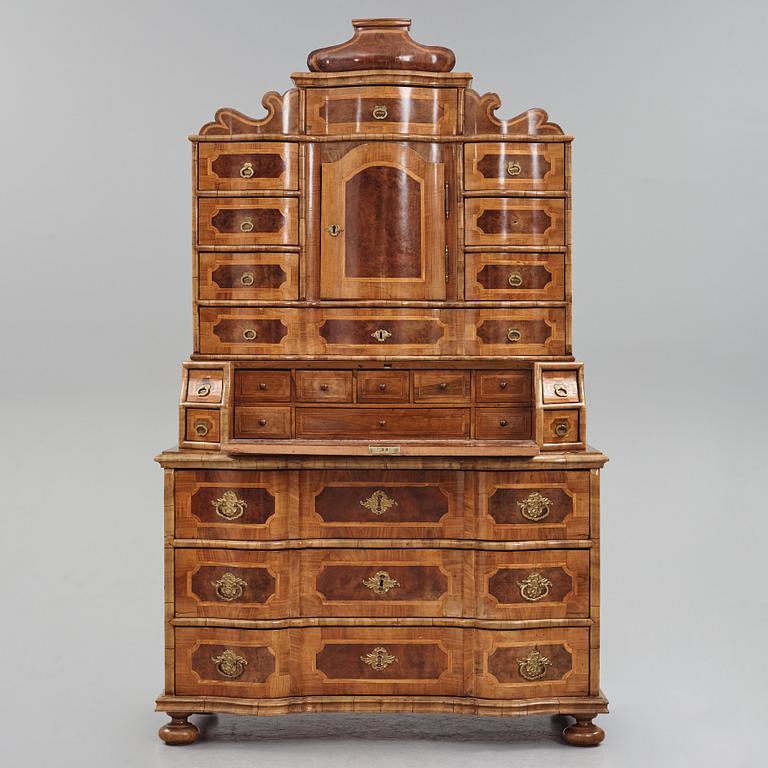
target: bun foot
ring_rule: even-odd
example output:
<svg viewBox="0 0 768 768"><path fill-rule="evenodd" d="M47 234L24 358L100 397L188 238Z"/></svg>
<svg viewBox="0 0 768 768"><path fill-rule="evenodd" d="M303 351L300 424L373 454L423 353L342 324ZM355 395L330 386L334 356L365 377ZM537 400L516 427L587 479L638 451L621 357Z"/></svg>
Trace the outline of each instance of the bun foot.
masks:
<svg viewBox="0 0 768 768"><path fill-rule="evenodd" d="M167 744L177 746L192 744L199 738L199 731L197 727L188 721L189 713L187 714L169 714L171 721L160 728L158 732L159 737Z"/></svg>
<svg viewBox="0 0 768 768"><path fill-rule="evenodd" d="M597 715L574 715L576 723L567 727L563 731L563 737L566 743L573 746L596 746L604 740L605 736L603 729L593 723L592 720Z"/></svg>

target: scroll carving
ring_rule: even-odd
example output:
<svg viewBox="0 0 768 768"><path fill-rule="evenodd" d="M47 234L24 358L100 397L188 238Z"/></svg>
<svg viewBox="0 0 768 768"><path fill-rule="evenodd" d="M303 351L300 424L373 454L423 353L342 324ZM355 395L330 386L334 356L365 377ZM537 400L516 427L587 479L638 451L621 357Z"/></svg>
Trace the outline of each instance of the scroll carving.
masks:
<svg viewBox="0 0 768 768"><path fill-rule="evenodd" d="M475 134L524 135L563 135L563 131L559 125L548 121L548 114L543 109L534 108L508 120L501 120L494 115L495 111L499 108L501 101L497 94L492 92L481 95L472 89L466 89L465 97L464 133L468 135Z"/></svg>
<svg viewBox="0 0 768 768"><path fill-rule="evenodd" d="M238 134L293 134L298 133L299 93L297 89L292 89L281 95L275 91L267 92L262 99L262 105L267 111L267 115L261 119L252 118L232 108L222 108L216 112L214 121L204 124L200 130L200 135L219 135L226 136Z"/></svg>

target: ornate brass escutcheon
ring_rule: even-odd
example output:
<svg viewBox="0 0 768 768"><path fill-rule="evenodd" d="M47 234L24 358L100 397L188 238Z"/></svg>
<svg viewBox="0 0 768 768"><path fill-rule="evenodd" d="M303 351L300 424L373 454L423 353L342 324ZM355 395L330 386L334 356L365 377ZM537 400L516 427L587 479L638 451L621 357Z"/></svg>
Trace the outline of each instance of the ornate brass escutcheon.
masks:
<svg viewBox="0 0 768 768"><path fill-rule="evenodd" d="M251 217L247 217L240 223L240 228L243 233L248 233L254 230L254 226L253 221Z"/></svg>
<svg viewBox="0 0 768 768"><path fill-rule="evenodd" d="M246 659L238 655L230 649L226 649L218 656L212 657L212 661L215 663L217 671L224 677L232 679L240 677L243 673L248 663Z"/></svg>
<svg viewBox="0 0 768 768"><path fill-rule="evenodd" d="M398 505L397 501L389 497L385 491L381 490L376 490L366 499L360 501L361 506L367 509L374 514L379 515L383 514L392 507Z"/></svg>
<svg viewBox="0 0 768 768"><path fill-rule="evenodd" d="M207 424L201 422L195 425L194 430L197 436L201 437L205 437L209 432L209 428Z"/></svg>
<svg viewBox="0 0 768 768"><path fill-rule="evenodd" d="M382 120L386 119L388 115L388 111L386 106L382 105L375 105L372 111L372 115L374 119L378 120Z"/></svg>
<svg viewBox="0 0 768 768"><path fill-rule="evenodd" d="M523 279L521 274L516 272L512 272L508 278L508 282L511 287L519 287L523 284Z"/></svg>
<svg viewBox="0 0 768 768"><path fill-rule="evenodd" d="M378 329L371 333L371 336L375 339L380 342L384 342L393 335L387 329Z"/></svg>
<svg viewBox="0 0 768 768"><path fill-rule="evenodd" d="M226 490L220 498L216 499L211 502L217 515L227 520L234 520L242 517L247 508L247 502L238 498L237 494L231 490Z"/></svg>
<svg viewBox="0 0 768 768"><path fill-rule="evenodd" d="M225 601L232 601L242 597L244 588L248 586L246 581L229 572L225 572L220 578L210 584L215 587L217 597Z"/></svg>
<svg viewBox="0 0 768 768"><path fill-rule="evenodd" d="M507 334L507 340L513 343L519 342L522 338L522 334L520 330L513 328L509 328Z"/></svg>
<svg viewBox="0 0 768 768"><path fill-rule="evenodd" d="M538 651L535 647L525 657L516 659L519 666L519 673L525 679L531 681L543 678L546 675L547 669L552 663L549 659Z"/></svg>
<svg viewBox="0 0 768 768"><path fill-rule="evenodd" d="M378 646L365 655L360 657L362 661L376 671L382 671L397 660L396 656L389 654L385 647Z"/></svg>
<svg viewBox="0 0 768 768"><path fill-rule="evenodd" d="M255 277L253 272L247 271L242 274L240 280L241 284L247 287L252 286L255 281Z"/></svg>
<svg viewBox="0 0 768 768"><path fill-rule="evenodd" d="M554 385L553 390L555 396L560 397L568 397L568 389L566 385L562 383L558 383Z"/></svg>
<svg viewBox="0 0 768 768"><path fill-rule="evenodd" d="M253 177L255 173L251 162L245 162L240 169L239 173L242 178L248 179Z"/></svg>
<svg viewBox="0 0 768 768"><path fill-rule="evenodd" d="M544 519L549 515L552 504L551 500L534 490L525 500L517 502L519 508L523 517L532 521L539 521Z"/></svg>
<svg viewBox="0 0 768 768"><path fill-rule="evenodd" d="M252 341L256 339L258 334L256 330L252 328L244 329L242 336L247 341Z"/></svg>
<svg viewBox="0 0 768 768"><path fill-rule="evenodd" d="M549 589L552 585L552 582L537 572L530 574L527 578L522 581L517 583L522 597L526 600L533 602L543 599L549 594Z"/></svg>
<svg viewBox="0 0 768 768"><path fill-rule="evenodd" d="M204 397L208 396L211 392L211 387L209 383L204 383L197 387L195 394L200 397Z"/></svg>
<svg viewBox="0 0 768 768"><path fill-rule="evenodd" d="M556 435L560 437L564 437L568 434L570 430L570 426L568 421L563 420L556 422L554 430Z"/></svg>
<svg viewBox="0 0 768 768"><path fill-rule="evenodd" d="M520 175L522 171L522 168L520 163L516 161L509 161L506 168L508 175L515 177Z"/></svg>
<svg viewBox="0 0 768 768"><path fill-rule="evenodd" d="M343 228L336 224L331 224L325 229L329 234L334 237L338 236L340 233L344 231Z"/></svg>
<svg viewBox="0 0 768 768"><path fill-rule="evenodd" d="M382 571L377 572L372 576L362 581L363 585L370 589L375 593L380 595L385 594L391 589L400 586L400 582L391 578L387 571Z"/></svg>

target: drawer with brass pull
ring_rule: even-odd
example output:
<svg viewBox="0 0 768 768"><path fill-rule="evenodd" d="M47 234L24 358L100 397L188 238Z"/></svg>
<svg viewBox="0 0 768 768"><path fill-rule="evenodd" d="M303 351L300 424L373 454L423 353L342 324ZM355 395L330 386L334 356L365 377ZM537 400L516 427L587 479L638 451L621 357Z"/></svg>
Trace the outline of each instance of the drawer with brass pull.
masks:
<svg viewBox="0 0 768 768"><path fill-rule="evenodd" d="M532 375L530 369L479 370L476 375L476 392L475 397L478 402L521 403L530 403L532 398Z"/></svg>
<svg viewBox="0 0 768 768"><path fill-rule="evenodd" d="M469 401L471 394L471 376L469 371L445 371L415 370L413 376L414 402L451 402L460 403Z"/></svg>
<svg viewBox="0 0 768 768"><path fill-rule="evenodd" d="M465 143L465 189L470 190L523 191L561 191L565 189L565 146L561 143L508 142L510 143Z"/></svg>
<svg viewBox="0 0 768 768"><path fill-rule="evenodd" d="M193 368L186 368L186 393L184 397L185 402L194 403L220 404L222 400L224 375L222 369Z"/></svg>
<svg viewBox="0 0 768 768"><path fill-rule="evenodd" d="M581 413L582 408L573 408L569 409L552 409L543 411L543 444L558 445L565 443L573 444L582 442L581 431L582 418Z"/></svg>
<svg viewBox="0 0 768 768"><path fill-rule="evenodd" d="M514 253L466 252L465 257L465 296L467 300L542 301L565 301L565 255L561 253Z"/></svg>
<svg viewBox="0 0 768 768"><path fill-rule="evenodd" d="M241 300L272 301L298 300L298 253L273 253L199 252L198 299L205 300L236 301Z"/></svg>
<svg viewBox="0 0 768 768"><path fill-rule="evenodd" d="M357 401L363 403L370 403L407 402L409 398L409 371L360 371L357 376L358 390Z"/></svg>
<svg viewBox="0 0 768 768"><path fill-rule="evenodd" d="M565 309L559 308L543 309L530 309L504 310L483 309L479 310L466 310L472 321L469 330L470 337L467 343L467 353L482 355L562 355L567 353L566 340L566 318Z"/></svg>
<svg viewBox="0 0 768 768"><path fill-rule="evenodd" d="M465 217L465 245L470 246L565 246L565 200L560 198L547 198L543 199L521 198L489 197L487 198L466 198L464 203Z"/></svg>
<svg viewBox="0 0 768 768"><path fill-rule="evenodd" d="M220 440L220 414L218 409L186 408L184 421L185 425L184 438L186 442L213 443L218 443Z"/></svg>
<svg viewBox="0 0 768 768"><path fill-rule="evenodd" d="M286 370L236 370L234 380L234 402L236 406L247 405L257 403L270 403L291 402L291 372Z"/></svg>
<svg viewBox="0 0 768 768"><path fill-rule="evenodd" d="M197 145L198 161L198 187L201 191L266 190L298 190L298 145L294 143L277 142L203 142Z"/></svg>
<svg viewBox="0 0 768 768"><path fill-rule="evenodd" d="M233 433L235 438L274 439L291 437L291 407L239 406L234 409L234 426Z"/></svg>
<svg viewBox="0 0 768 768"><path fill-rule="evenodd" d="M296 375L296 401L301 402L332 402L336 403L353 402L353 372L342 370L297 370Z"/></svg>
<svg viewBox="0 0 768 768"><path fill-rule="evenodd" d="M521 440L532 439L533 433L532 408L524 406L506 406L493 408L476 408L475 413L475 435L477 439L486 439Z"/></svg>
<svg viewBox="0 0 768 768"><path fill-rule="evenodd" d="M582 402L579 383L579 370L573 369L560 370L552 369L546 369L541 372L543 404L550 404L565 403L569 404Z"/></svg>
<svg viewBox="0 0 768 768"><path fill-rule="evenodd" d="M298 198L264 197L252 198L198 198L198 244L202 246L221 245L239 246L248 245L298 245Z"/></svg>

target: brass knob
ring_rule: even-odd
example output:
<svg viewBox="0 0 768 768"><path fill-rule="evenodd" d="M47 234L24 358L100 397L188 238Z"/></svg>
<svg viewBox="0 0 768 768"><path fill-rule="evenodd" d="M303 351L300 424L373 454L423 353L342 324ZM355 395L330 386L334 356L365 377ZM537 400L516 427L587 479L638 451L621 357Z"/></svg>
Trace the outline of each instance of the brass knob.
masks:
<svg viewBox="0 0 768 768"><path fill-rule="evenodd" d="M257 337L257 332L254 328L249 328L244 330L242 336L247 341L254 341Z"/></svg>
<svg viewBox="0 0 768 768"><path fill-rule="evenodd" d="M567 435L570 429L569 423L566 421L558 421L555 426L554 430L556 435L560 437L563 437Z"/></svg>
<svg viewBox="0 0 768 768"><path fill-rule="evenodd" d="M266 383L262 382L260 382L258 386L261 391L263 391L267 390L268 386Z"/></svg>
<svg viewBox="0 0 768 768"><path fill-rule="evenodd" d="M238 655L232 649L225 649L220 655L212 658L218 672L224 677L232 679L238 678L243 674L248 663L246 659Z"/></svg>
<svg viewBox="0 0 768 768"><path fill-rule="evenodd" d="M225 572L220 578L210 584L215 587L216 596L220 599L229 602L243 597L244 590L248 585L244 580L229 572Z"/></svg>
<svg viewBox="0 0 768 768"><path fill-rule="evenodd" d="M338 236L340 233L344 231L343 228L336 224L331 224L325 229L329 234L334 237Z"/></svg>
<svg viewBox="0 0 768 768"><path fill-rule="evenodd" d="M508 423L509 422L505 419L501 419L499 423L501 427L506 427Z"/></svg>
<svg viewBox="0 0 768 768"><path fill-rule="evenodd" d="M378 329L371 333L371 336L375 339L380 342L384 342L393 335L388 330L384 329Z"/></svg>
<svg viewBox="0 0 768 768"><path fill-rule="evenodd" d="M499 384L500 389L506 389L508 386L508 382L506 381L500 381Z"/></svg>
<svg viewBox="0 0 768 768"><path fill-rule="evenodd" d="M330 386L326 383L322 383L321 385L320 383L320 390L323 391L328 391L329 387Z"/></svg>
<svg viewBox="0 0 768 768"><path fill-rule="evenodd" d="M241 276L240 280L241 284L248 287L253 285L255 281L255 277L253 272L247 271L249 272L244 272Z"/></svg>
<svg viewBox="0 0 768 768"><path fill-rule="evenodd" d="M443 390L447 389L447 383L443 382L442 382L438 384L439 388L439 389Z"/></svg>
<svg viewBox="0 0 768 768"><path fill-rule="evenodd" d="M382 419L378 421L378 425L381 427L387 426L386 425L386 420Z"/></svg>
<svg viewBox="0 0 768 768"><path fill-rule="evenodd" d="M379 390L383 392L384 391L385 391L387 387L386 383L380 383L378 386Z"/></svg>
<svg viewBox="0 0 768 768"><path fill-rule="evenodd" d="M251 217L247 217L241 222L240 226L241 232L248 233L254 230L254 226L253 221Z"/></svg>
<svg viewBox="0 0 768 768"><path fill-rule="evenodd" d="M196 391L196 395L200 397L204 397L208 396L211 392L211 388L210 384L205 383L197 387Z"/></svg>
<svg viewBox="0 0 768 768"><path fill-rule="evenodd" d="M244 162L239 172L242 178L248 179L254 176L254 170L251 162Z"/></svg>
<svg viewBox="0 0 768 768"><path fill-rule="evenodd" d="M520 330L514 328L510 328L507 332L507 340L513 343L519 342L522 338L522 334Z"/></svg>
<svg viewBox="0 0 768 768"><path fill-rule="evenodd" d="M568 397L568 388L563 384L556 384L553 389L555 396L560 397Z"/></svg>
<svg viewBox="0 0 768 768"><path fill-rule="evenodd" d="M552 582L537 572L534 572L521 582L517 582L522 598L528 601L534 602L542 599L548 595L550 587L552 587Z"/></svg>
<svg viewBox="0 0 768 768"><path fill-rule="evenodd" d="M506 170L509 175L514 177L520 175L522 171L521 163L514 161L508 162Z"/></svg>
<svg viewBox="0 0 768 768"><path fill-rule="evenodd" d="M266 426L267 422L267 420L263 418L261 418L260 420L259 418L258 424L263 427L264 426Z"/></svg>
<svg viewBox="0 0 768 768"><path fill-rule="evenodd" d="M388 115L388 111L385 105L375 105L372 111L372 115L374 119L378 120L382 120L386 119Z"/></svg>
<svg viewBox="0 0 768 768"><path fill-rule="evenodd" d="M523 279L520 273L514 272L508 276L508 282L511 287L519 287L523 284Z"/></svg>
<svg viewBox="0 0 768 768"><path fill-rule="evenodd" d="M209 428L207 424L201 422L196 424L194 428L195 432L198 436L203 437L207 435L209 431Z"/></svg>

